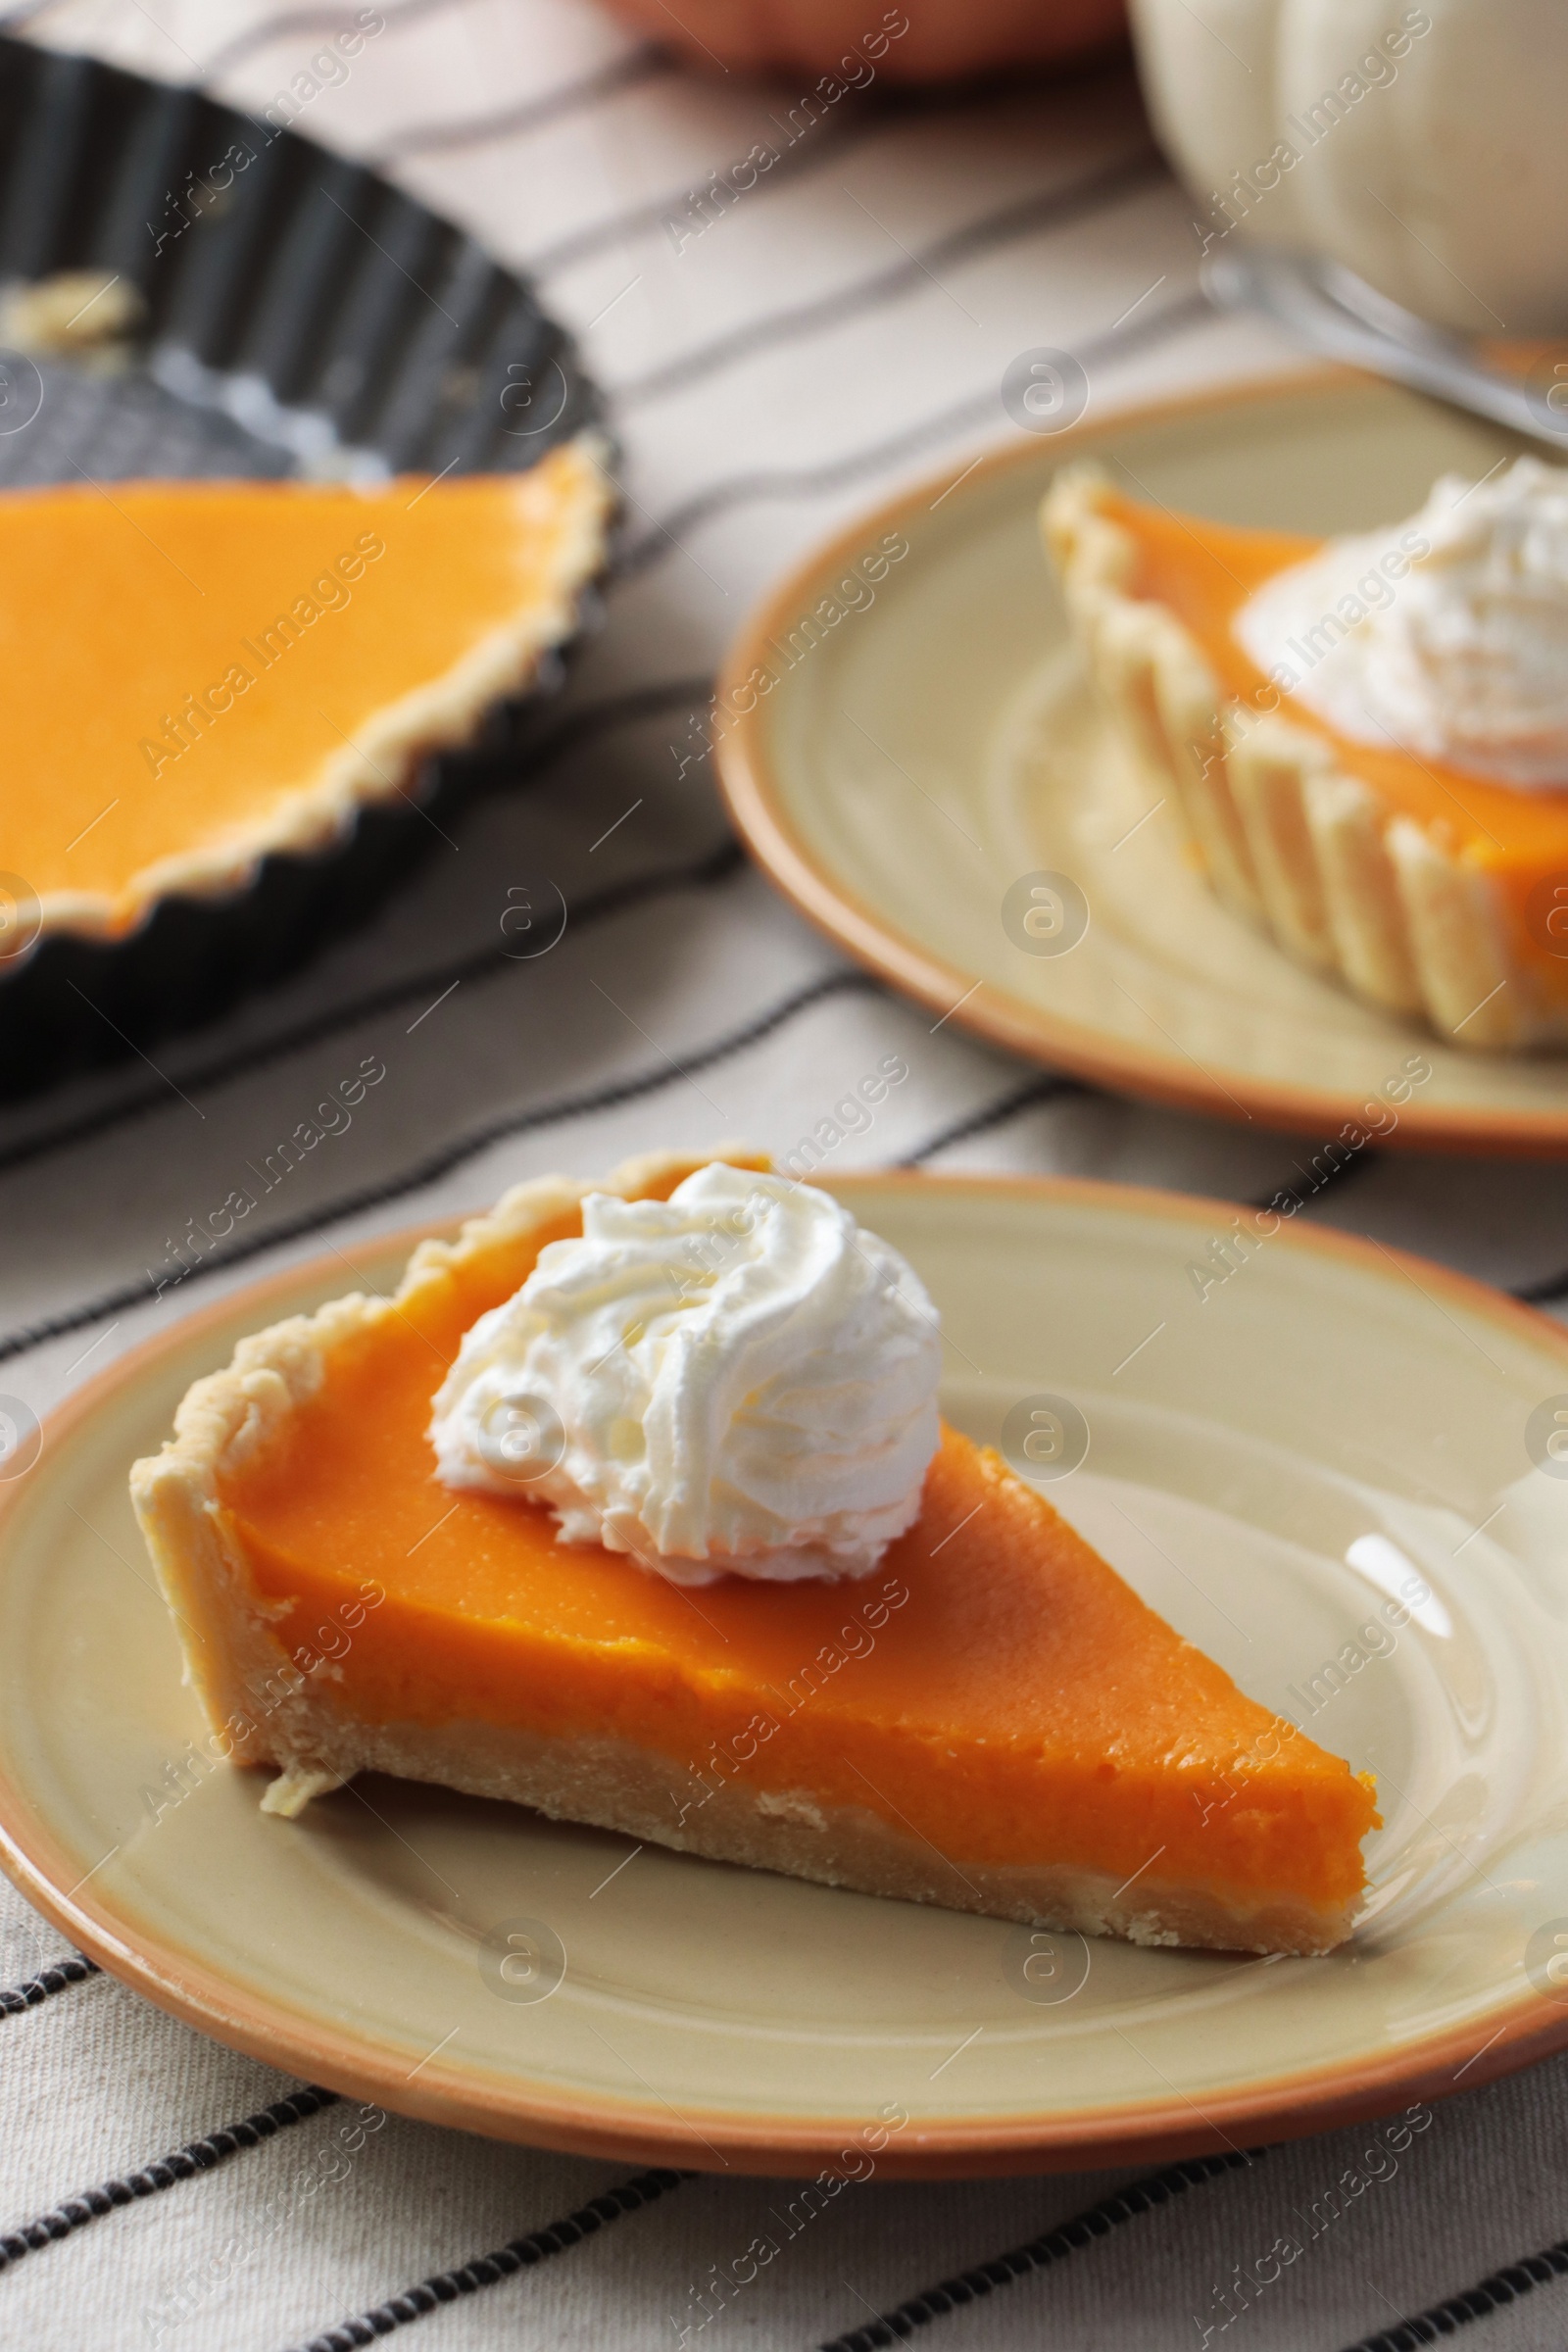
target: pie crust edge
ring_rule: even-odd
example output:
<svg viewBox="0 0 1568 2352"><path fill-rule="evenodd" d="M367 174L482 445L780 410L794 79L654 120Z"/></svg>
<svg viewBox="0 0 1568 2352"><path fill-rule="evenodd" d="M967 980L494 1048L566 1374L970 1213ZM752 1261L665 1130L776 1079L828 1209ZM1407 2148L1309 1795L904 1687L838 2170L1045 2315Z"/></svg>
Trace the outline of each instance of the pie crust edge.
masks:
<svg viewBox="0 0 1568 2352"><path fill-rule="evenodd" d="M1101 467L1086 463L1064 469L1053 482L1041 509L1042 535L1056 565L1071 624L1099 692L1145 762L1168 788L1207 879L1224 905L1275 939L1296 960L1336 977L1376 1009L1425 1020L1446 1044L1476 1052L1568 1043L1568 1008L1547 1005L1512 943L1504 909L1492 880L1408 815L1391 809L1371 782L1348 769L1327 739L1278 713L1255 715L1222 688L1197 639L1165 605L1132 594L1139 553L1134 536L1104 509L1113 484Z"/></svg>
<svg viewBox="0 0 1568 2352"><path fill-rule="evenodd" d="M243 1762L277 1763L288 1777L307 1771L313 1759L311 1682L299 1673L272 1628L281 1611L253 1592L243 1549L221 1496L220 1474L238 1470L281 1442L293 1412L319 1391L330 1350L405 1312L411 1304L496 1250L525 1251L593 1191L640 1199L717 1159L747 1168L770 1164L743 1146L725 1146L700 1156L662 1152L630 1158L605 1178L539 1177L510 1188L492 1208L465 1221L455 1241L427 1237L415 1248L397 1289L389 1297L354 1292L240 1339L228 1365L194 1382L176 1407L173 1433L159 1452L131 1464L129 1494L182 1646L185 1684L194 1689L217 1736L238 1720L247 1726ZM286 1694L257 1722L258 1697L277 1686ZM270 1810L287 1810L286 1790L270 1792Z"/></svg>

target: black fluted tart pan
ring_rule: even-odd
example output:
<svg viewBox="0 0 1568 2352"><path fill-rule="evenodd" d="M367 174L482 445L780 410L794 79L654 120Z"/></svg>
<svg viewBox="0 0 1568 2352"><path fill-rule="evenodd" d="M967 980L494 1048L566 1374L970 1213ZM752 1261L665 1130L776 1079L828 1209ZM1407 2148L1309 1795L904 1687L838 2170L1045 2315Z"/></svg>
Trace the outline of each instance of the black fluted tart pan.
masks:
<svg viewBox="0 0 1568 2352"><path fill-rule="evenodd" d="M113 302L129 322L110 354L26 345L0 353L0 492L62 482L169 478L383 479L394 473L519 472L597 423L599 401L564 331L544 313L525 279L367 167L333 156L295 130L85 58L0 37L0 285L15 296L78 271L116 280ZM15 1099L216 1018L248 991L279 980L375 910L475 795L526 775L525 710L562 678L564 643L540 661L525 695L494 705L471 746L425 759L401 799L368 802L326 847L262 857L232 892L161 898L134 930L114 940L43 925L5 854L5 780L0 778L0 1097ZM598 617L591 588L577 607L578 630Z"/></svg>

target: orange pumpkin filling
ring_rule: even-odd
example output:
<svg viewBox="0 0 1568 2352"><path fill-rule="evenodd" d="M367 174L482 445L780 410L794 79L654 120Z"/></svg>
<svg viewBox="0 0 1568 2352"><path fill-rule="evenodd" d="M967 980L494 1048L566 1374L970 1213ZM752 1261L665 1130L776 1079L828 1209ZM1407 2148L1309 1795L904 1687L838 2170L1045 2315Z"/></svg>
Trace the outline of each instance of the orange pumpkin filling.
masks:
<svg viewBox="0 0 1568 2352"><path fill-rule="evenodd" d="M1200 645L1226 692L1253 711L1280 709L1292 721L1332 743L1345 769L1371 784L1393 810L1408 816L1493 878L1509 912L1513 945L1555 996L1568 998L1568 963L1546 951L1527 918L1530 896L1547 877L1568 881L1568 790L1522 790L1488 782L1467 771L1348 737L1317 715L1289 691L1280 694L1238 642L1233 626L1240 610L1267 580L1320 552L1323 540L1235 527L1154 509L1112 490L1105 493L1101 511L1133 537L1139 550L1139 569L1128 590L1172 612Z"/></svg>
<svg viewBox="0 0 1568 2352"><path fill-rule="evenodd" d="M1054 1863L1200 1886L1239 1901L1280 1891L1317 1907L1347 1905L1364 1884L1359 1842L1376 1820L1371 1784L1240 1692L1225 1672L1168 1628L1045 1500L959 1434L946 1430L915 1524L863 1582L761 1584L729 1579L690 1593L601 1548L560 1545L545 1510L438 1485L425 1436L432 1395L469 1323L522 1281L539 1245L579 1227L576 1218L425 1288L402 1312L335 1348L318 1393L298 1408L286 1442L245 1474L224 1473L220 1494L260 1596L286 1609L276 1634L309 1672L315 1632L350 1604L351 1642L326 1633L336 1703L367 1723L439 1727L469 1721L564 1737L612 1734L667 1760L674 1789L695 1774L870 1811L962 1866ZM385 1597L362 1613L354 1606L368 1579Z"/></svg>
<svg viewBox="0 0 1568 2352"><path fill-rule="evenodd" d="M25 690L8 693L0 716L0 760L6 779L0 863L40 897L87 894L111 902L115 929L132 922L169 862L270 840L278 813L371 736L376 718L422 690L449 691L499 635L525 656L564 631L552 619L592 568L604 493L582 453L564 448L526 475L396 480L376 489L258 482L139 482L22 492L0 498L0 661ZM496 692L520 682L515 656L511 678L472 676L470 720ZM460 739L451 710L434 711L428 741ZM383 789L403 781L395 757Z"/></svg>

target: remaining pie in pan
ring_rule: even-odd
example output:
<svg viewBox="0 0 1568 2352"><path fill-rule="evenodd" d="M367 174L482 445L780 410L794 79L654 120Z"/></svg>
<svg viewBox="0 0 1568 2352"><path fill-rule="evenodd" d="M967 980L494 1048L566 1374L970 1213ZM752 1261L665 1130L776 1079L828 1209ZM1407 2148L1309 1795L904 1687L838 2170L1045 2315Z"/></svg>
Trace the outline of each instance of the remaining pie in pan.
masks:
<svg viewBox="0 0 1568 2352"><path fill-rule="evenodd" d="M1240 1692L1226 1673L1169 1628L1002 1457L930 1421L930 1462L910 1500L914 1517L866 1574L723 1574L692 1593L637 1551L639 1537L566 1543L538 1501L437 1479L428 1437L433 1396L456 1359L491 1364L534 1269L561 1295L589 1223L626 1231L747 1161L714 1169L665 1157L627 1164L597 1188L554 1178L519 1186L452 1243L421 1243L394 1298L348 1297L246 1340L229 1366L189 1391L164 1452L134 1466L132 1495L219 1752L237 1764L280 1766L263 1801L284 1815L364 1769L416 1777L699 1854L861 1890L1136 1940L1276 1952L1325 1952L1347 1937L1365 1882L1360 1841L1377 1821L1372 1782ZM782 1331L752 1272L737 1292L765 1350ZM817 1194L876 1277L896 1255ZM654 1438L619 1424L612 1443L623 1463ZM699 1298L723 1277L711 1261L680 1280ZM607 1259L612 1319L629 1241ZM641 1308L621 1336L628 1356L648 1336ZM760 1411L748 1372L740 1418Z"/></svg>
<svg viewBox="0 0 1568 2352"><path fill-rule="evenodd" d="M591 442L563 445L526 473L396 479L374 488L267 481L145 481L10 493L0 499L0 640L8 675L26 686L7 696L0 731L5 781L0 858L24 941L58 932L111 941L131 932L170 895L211 897L241 891L269 853L318 850L346 832L363 807L405 794L423 756L470 740L489 707L527 686L542 657L573 631L579 597L602 562L609 490Z"/></svg>
<svg viewBox="0 0 1568 2352"><path fill-rule="evenodd" d="M1181 814L1192 849L1216 894L1303 962L1335 974L1372 1005L1425 1017L1445 1041L1477 1050L1568 1042L1568 472L1527 459L1482 484L1443 479L1420 514L1387 531L1327 542L1222 525L1144 504L1091 466L1064 470L1044 502L1044 531L1097 684Z"/></svg>

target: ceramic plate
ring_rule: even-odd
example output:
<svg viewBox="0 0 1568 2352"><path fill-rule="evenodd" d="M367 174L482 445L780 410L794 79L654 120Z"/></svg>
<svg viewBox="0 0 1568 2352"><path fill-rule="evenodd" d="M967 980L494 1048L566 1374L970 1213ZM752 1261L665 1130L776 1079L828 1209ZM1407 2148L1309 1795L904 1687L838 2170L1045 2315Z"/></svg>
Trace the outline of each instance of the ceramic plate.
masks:
<svg viewBox="0 0 1568 2352"><path fill-rule="evenodd" d="M1389 1143L1550 1152L1568 1152L1568 1059L1469 1055L1369 1007L1301 967L1219 905L1185 858L1172 808L1126 752L1090 696L1038 538L1038 502L1058 464L1093 454L1135 494L1228 522L1332 535L1415 512L1446 468L1483 476L1523 443L1402 390L1339 372L1151 411L1035 440L917 488L857 524L800 569L752 620L726 665L713 717L720 774L739 827L772 879L849 952L938 1011L1017 1051L1130 1093L1266 1125L1332 1136L1376 1099L1412 1050L1428 1054L1434 1071L1383 1138ZM1031 940L1015 910L1035 878L1065 876L1087 928Z"/></svg>
<svg viewBox="0 0 1568 2352"><path fill-rule="evenodd" d="M186 1383L226 1359L239 1334L343 1289L343 1260L321 1260L231 1298L127 1357L60 1412L0 1513L0 1852L11 1875L72 1937L138 1990L220 2038L301 2076L440 2122L571 2149L781 2173L813 2171L899 2115L879 2162L894 2177L1108 2165L1300 2132L1478 2082L1567 2041L1568 1831L1568 1338L1542 1318L1421 1261L1287 1226L1200 1298L1190 1271L1233 1226L1220 1204L1112 1188L868 1176L833 1188L919 1267L946 1317L950 1415L987 1441L1022 1397L1068 1397L1088 1429L1088 1454L1048 1492L1156 1608L1225 1665L1249 1692L1379 1778L1385 1826L1367 1847L1374 1891L1354 1942L1327 1960L1265 1960L1091 1942L724 1867L417 1785L367 1779L289 1824L260 1813L255 1777L200 1762L201 1723L125 1498L128 1462L159 1445ZM407 1255L407 1234L356 1254L363 1280L384 1291ZM1416 1614L1391 1631L1401 1587Z"/></svg>

